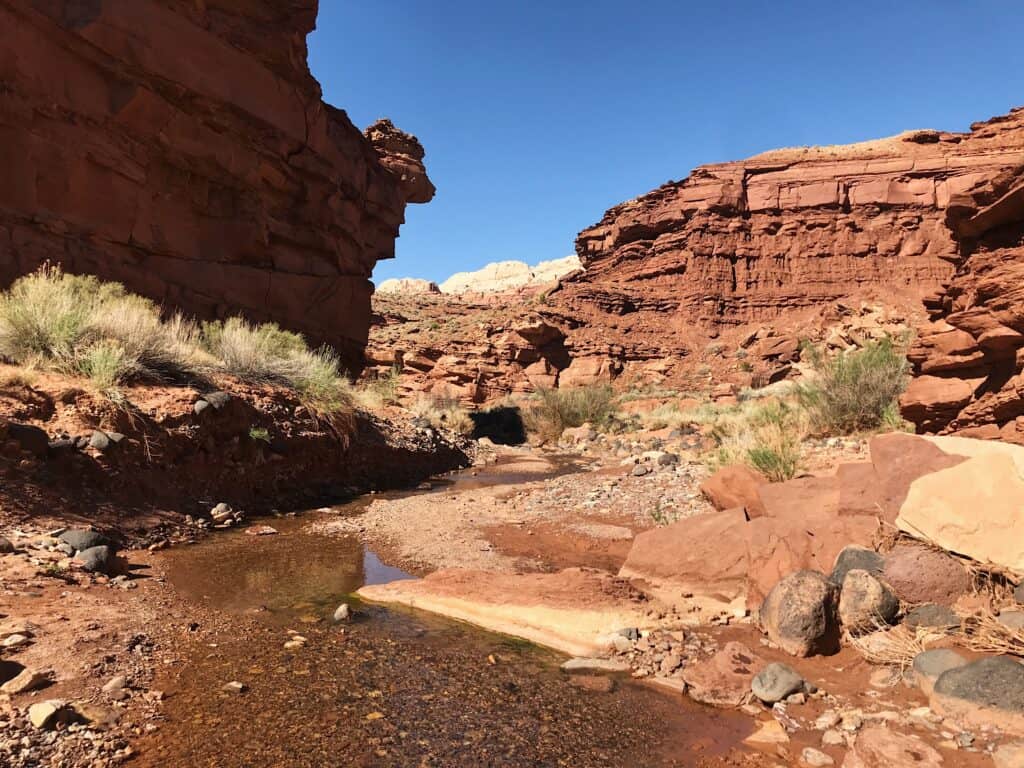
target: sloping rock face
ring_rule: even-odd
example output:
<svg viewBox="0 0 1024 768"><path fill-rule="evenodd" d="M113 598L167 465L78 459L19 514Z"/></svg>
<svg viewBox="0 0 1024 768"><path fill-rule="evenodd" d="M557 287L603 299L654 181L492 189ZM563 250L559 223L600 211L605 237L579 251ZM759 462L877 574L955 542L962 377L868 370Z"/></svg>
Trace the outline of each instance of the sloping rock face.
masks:
<svg viewBox="0 0 1024 768"><path fill-rule="evenodd" d="M205 319L239 313L257 321L272 320L337 348L348 367L360 368L370 320L371 272L377 260L391 257L406 203L430 201L434 191L423 166L423 149L416 139L383 120L361 133L342 111L325 104L306 63L306 35L315 27L317 0L47 0L0 0L0 28L5 29L0 61L0 161L6 172L0 191L0 287L49 260L70 270L124 283L131 290Z"/></svg>
<svg viewBox="0 0 1024 768"><path fill-rule="evenodd" d="M925 299L933 321L921 329L911 357L918 375L902 400L904 414L922 430L945 433L960 432L1024 443L1024 208L1024 107L1006 116L975 126L971 136L962 143L967 149L993 157L1001 155L1011 162L1000 171L976 176L972 184L950 198L946 208L945 222L958 247L955 275L937 292Z"/></svg>
<svg viewBox="0 0 1024 768"><path fill-rule="evenodd" d="M887 139L845 146L775 151L737 162L702 166L681 182L671 182L648 194L610 209L599 223L578 235L577 250L586 271L565 281L557 301L587 326L573 334L574 353L607 351L610 327L626 358L685 351L688 330L696 326L716 332L737 325L768 320L795 309L813 307L870 289L883 289L904 302L922 298L948 282L962 253L947 221L966 194L1007 173L1024 161L1024 144L1001 126L1019 120L1016 114L976 126L969 135L917 130Z"/></svg>

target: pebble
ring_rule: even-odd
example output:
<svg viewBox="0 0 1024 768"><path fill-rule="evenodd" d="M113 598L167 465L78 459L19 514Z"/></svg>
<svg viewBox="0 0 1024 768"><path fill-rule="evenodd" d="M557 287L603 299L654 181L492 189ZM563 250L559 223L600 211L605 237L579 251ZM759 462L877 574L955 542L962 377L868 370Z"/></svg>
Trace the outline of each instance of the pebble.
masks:
<svg viewBox="0 0 1024 768"><path fill-rule="evenodd" d="M0 643L0 647L9 650L24 646L30 643L30 638L24 634L16 633L8 636Z"/></svg>
<svg viewBox="0 0 1024 768"><path fill-rule="evenodd" d="M840 746L846 744L846 739L840 731L833 729L828 729L822 735L822 744L825 746Z"/></svg>
<svg viewBox="0 0 1024 768"><path fill-rule="evenodd" d="M823 768L834 765L834 761L832 757L814 748L808 747L802 751L800 759L801 764L810 768Z"/></svg>
<svg viewBox="0 0 1024 768"><path fill-rule="evenodd" d="M333 615L333 620L336 622L345 622L351 620L351 609L348 603L343 603L338 606Z"/></svg>
<svg viewBox="0 0 1024 768"><path fill-rule="evenodd" d="M17 676L4 683L0 688L0 692L12 695L23 693L42 687L50 681L50 673L33 670L29 668L24 668Z"/></svg>
<svg viewBox="0 0 1024 768"><path fill-rule="evenodd" d="M66 706L65 702L61 700L49 700L32 704L28 710L28 716L29 720L34 727L38 729L48 729L55 725L58 718Z"/></svg>
<svg viewBox="0 0 1024 768"><path fill-rule="evenodd" d="M247 687L244 683L237 681L232 681L225 684L222 688L224 692L236 694L240 694L246 691Z"/></svg>

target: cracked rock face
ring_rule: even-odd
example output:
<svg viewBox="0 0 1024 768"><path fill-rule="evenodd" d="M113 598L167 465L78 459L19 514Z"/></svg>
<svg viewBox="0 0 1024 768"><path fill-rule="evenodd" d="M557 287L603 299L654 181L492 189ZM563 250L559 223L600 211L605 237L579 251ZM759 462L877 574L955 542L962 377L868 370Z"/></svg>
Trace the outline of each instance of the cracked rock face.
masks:
<svg viewBox="0 0 1024 768"><path fill-rule="evenodd" d="M6 31L0 63L0 158L7 173L0 189L0 288L48 260L76 272L122 282L131 290L204 319L240 313L256 321L270 320L337 348L348 368L360 367L370 321L371 274L376 261L391 257L406 203L429 201L433 194L419 142L384 120L361 134L342 111L325 104L306 63L306 35L315 27L317 0L206 0L144 0L100 2L0 0L0 26Z"/></svg>

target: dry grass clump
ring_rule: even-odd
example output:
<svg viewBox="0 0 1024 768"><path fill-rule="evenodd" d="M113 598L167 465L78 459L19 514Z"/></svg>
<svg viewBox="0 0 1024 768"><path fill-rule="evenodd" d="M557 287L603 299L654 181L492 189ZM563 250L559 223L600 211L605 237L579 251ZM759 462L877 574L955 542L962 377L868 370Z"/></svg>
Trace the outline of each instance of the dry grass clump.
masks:
<svg viewBox="0 0 1024 768"><path fill-rule="evenodd" d="M195 325L177 315L164 322L155 304L141 297L127 293L119 283L102 283L93 277L68 275L57 267L45 266L35 273L19 279L0 298L0 356L23 366L48 368L71 374L85 375L100 391L110 391L125 382L137 379L174 381L194 376L198 369Z"/></svg>
<svg viewBox="0 0 1024 768"><path fill-rule="evenodd" d="M880 340L869 342L862 348L827 357L821 350L809 349L809 358L816 377L814 382L797 387L797 396L802 406L808 411L813 427L820 432L830 434L845 434L887 426L902 425L896 402L908 383L909 367L903 343L898 343L888 336Z"/></svg>
<svg viewBox="0 0 1024 768"><path fill-rule="evenodd" d="M48 265L16 281L7 292L0 294L0 357L25 368L37 367L85 377L100 391L118 399L118 386L139 381L185 383L219 370L251 383L275 383L293 389L309 408L335 420L352 410L351 387L341 372L337 355L329 349L310 350L302 337L271 324L255 325L239 318L199 326L177 313L165 319L155 303L126 291L121 284L102 282L93 277L65 274L59 267Z"/></svg>
<svg viewBox="0 0 1024 768"><path fill-rule="evenodd" d="M401 369L397 366L393 366L386 373L371 375L359 383L354 392L357 404L367 410L373 411L381 409L385 406L399 404L398 389L400 381Z"/></svg>
<svg viewBox="0 0 1024 768"><path fill-rule="evenodd" d="M902 624L892 627L879 620L876 624L875 631L855 636L847 634L845 640L851 646L869 663L897 667L903 670L909 668L918 654L932 647L949 634L938 629L920 627L912 629Z"/></svg>
<svg viewBox="0 0 1024 768"><path fill-rule="evenodd" d="M716 459L719 466L735 463L745 463L762 473L765 477L774 482L784 481L793 478L799 470L802 457L801 445L807 434L806 413L782 401L773 401L760 405L743 407L715 422L712 434L718 444Z"/></svg>
<svg viewBox="0 0 1024 768"><path fill-rule="evenodd" d="M578 427L588 423L599 429L608 425L616 411L614 390L608 384L603 384L575 388L538 390L531 404L523 410L523 420L527 430L546 439L557 439L566 428Z"/></svg>
<svg viewBox="0 0 1024 768"><path fill-rule="evenodd" d="M1013 655L1019 657L1024 657L1024 629L1016 629L1008 626L999 621L994 615L988 612L982 612L966 618L963 623L964 643L970 649L978 652Z"/></svg>
<svg viewBox="0 0 1024 768"><path fill-rule="evenodd" d="M437 429L444 429L465 436L471 436L474 430L475 425L468 411L456 399L427 396L422 396L415 401L410 409L411 413L416 417L424 420Z"/></svg>

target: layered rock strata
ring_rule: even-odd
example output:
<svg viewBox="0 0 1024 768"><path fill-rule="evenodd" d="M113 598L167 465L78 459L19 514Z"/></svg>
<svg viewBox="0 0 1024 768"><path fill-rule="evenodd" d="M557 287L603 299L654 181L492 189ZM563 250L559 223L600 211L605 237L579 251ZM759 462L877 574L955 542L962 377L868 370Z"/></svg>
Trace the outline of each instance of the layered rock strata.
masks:
<svg viewBox="0 0 1024 768"><path fill-rule="evenodd" d="M570 339L574 354L609 354L609 327L626 357L645 358L684 353L694 327L714 334L738 325L769 320L797 309L814 307L870 289L890 292L890 302L906 303L918 300L946 284L963 254L947 220L964 196L1000 177L1024 161L1024 145L1004 127L1018 119L1016 114L977 125L966 135L921 129L886 139L843 146L779 150L737 162L702 166L685 179L610 209L599 223L578 235L577 250L586 271L566 279L554 301L583 326Z"/></svg>
<svg viewBox="0 0 1024 768"><path fill-rule="evenodd" d="M903 413L923 431L957 432L1024 443L1024 203L1024 109L1018 109L1003 117L975 126L963 145L1006 159L1006 167L984 176L978 175L970 186L950 199L945 210L945 224L957 248L956 273L939 290L924 299L933 321L919 329L918 340L910 354L917 376L902 399Z"/></svg>
<svg viewBox="0 0 1024 768"><path fill-rule="evenodd" d="M434 192L423 166L423 149L416 139L383 120L361 133L342 111L322 102L320 88L307 67L306 35L315 27L317 0L204 0L93 0L89 2L0 0L0 25L5 31L0 60L0 161L7 172L0 188L0 287L47 261L123 284L168 306L205 318L241 313L256 321L271 320L337 347L348 367L359 368L370 322L371 272L378 259L390 258L407 203L429 201Z"/></svg>

